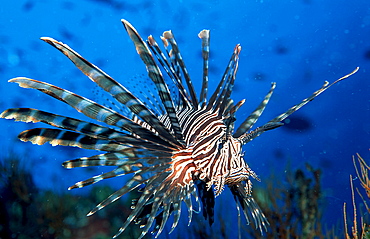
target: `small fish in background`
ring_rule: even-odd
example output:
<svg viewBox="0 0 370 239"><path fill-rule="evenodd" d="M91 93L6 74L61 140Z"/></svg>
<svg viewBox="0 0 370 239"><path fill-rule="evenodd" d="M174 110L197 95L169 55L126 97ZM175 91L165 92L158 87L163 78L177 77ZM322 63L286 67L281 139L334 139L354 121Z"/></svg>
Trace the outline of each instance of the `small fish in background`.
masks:
<svg viewBox="0 0 370 239"><path fill-rule="evenodd" d="M203 74L201 93L197 95L175 39L171 31L165 31L161 37L164 48L163 52L153 37L149 36L146 42L142 39L134 27L127 20L121 20L146 68L155 89L145 89L136 96L125 87L73 50L67 45L48 37L40 38L64 54L87 76L115 99L126 110L116 111L69 91L47 83L23 77L19 77L9 80L24 88L36 89L69 105L81 113L104 124L94 123L30 108L12 108L1 113L0 117L25 122L42 122L56 128L36 128L24 131L19 134L19 139L41 145L47 143L54 145L71 146L106 152L93 156L74 159L62 163L65 168L100 166L115 166L113 170L76 183L68 189L80 188L93 184L105 179L131 174L132 176L122 188L115 192L93 209L87 216L92 215L131 191L138 190L140 197L133 201L132 212L114 237L118 236L133 222L141 224L141 239L151 230L157 236L161 234L170 216L174 215L171 230L175 230L180 218L183 201L188 208L188 224L192 222L192 213L203 211L203 216L212 224L214 220L214 208L215 198L221 194L227 185L234 198L238 211L242 210L248 224L251 220L261 233L267 229L269 223L252 196L252 178L259 181L257 174L250 168L244 158L243 146L266 131L280 127L286 118L333 85L357 72L358 68L331 84L327 82L310 96L260 127L252 129L254 125L263 112L271 97L276 84L272 83L270 90L254 111L235 130L236 113L246 100L234 103L231 97L236 76L241 48L239 44L235 47L223 76L214 92L208 96L208 75L210 34L209 30L202 30L198 35L202 41Z"/></svg>

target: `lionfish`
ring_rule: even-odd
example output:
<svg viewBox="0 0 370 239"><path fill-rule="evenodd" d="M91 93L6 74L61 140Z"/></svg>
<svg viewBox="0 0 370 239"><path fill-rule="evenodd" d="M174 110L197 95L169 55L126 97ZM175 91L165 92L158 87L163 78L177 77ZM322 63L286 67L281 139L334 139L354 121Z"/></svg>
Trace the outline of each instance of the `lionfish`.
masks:
<svg viewBox="0 0 370 239"><path fill-rule="evenodd" d="M124 114L67 90L47 83L23 77L14 78L8 81L18 83L20 87L36 89L65 103L92 119L105 123L106 126L30 108L14 108L4 111L0 117L25 122L42 122L57 128L36 128L24 131L19 134L19 139L41 145L48 142L52 145L72 146L105 152L97 155L70 160L63 163L64 168L100 166L116 166L113 170L76 183L68 189L80 188L93 184L105 179L131 174L132 176L121 188L95 207L88 215L89 216L134 190L140 193L139 199L133 200L132 211L114 238L121 234L132 222L140 223L141 227L140 239L151 230L157 236L161 234L169 218L173 217L170 233L176 227L180 218L182 202L186 205L188 213L188 224L192 222L192 213L203 210L203 215L211 225L214 221L214 209L215 199L227 186L235 199L237 210L242 210L247 222L253 221L255 227L263 233L269 224L265 216L252 196L252 178L259 181L257 174L252 170L244 160L243 146L266 131L274 129L283 125L282 121L333 85L355 73L358 69L330 84L326 81L323 86L301 102L263 125L252 130L253 126L261 115L269 101L275 87L273 82L269 91L257 108L234 130L236 112L243 105L244 99L235 104L230 97L232 92L236 76L241 46L236 45L223 75L214 92L208 98L208 75L210 35L209 30L202 30L198 35L202 42L203 75L200 96L197 96L177 43L171 31L165 31L161 37L164 46L162 50L151 35L145 42L133 26L126 20L121 20L124 26L146 68L149 77L154 84L157 92L157 97L143 94L140 99L122 85L100 69L85 59L67 45L48 37L40 38L67 56L81 71L123 106L127 108L129 113Z"/></svg>

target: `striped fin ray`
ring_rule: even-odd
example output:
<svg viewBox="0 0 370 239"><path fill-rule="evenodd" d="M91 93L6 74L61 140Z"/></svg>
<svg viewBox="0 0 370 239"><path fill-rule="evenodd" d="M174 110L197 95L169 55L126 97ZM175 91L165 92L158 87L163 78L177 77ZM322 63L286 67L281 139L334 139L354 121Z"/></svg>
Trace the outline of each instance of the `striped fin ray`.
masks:
<svg viewBox="0 0 370 239"><path fill-rule="evenodd" d="M125 194L134 190L150 179L143 179L143 178L139 173L138 175L134 175L123 187L112 194L110 196L100 203L92 210L87 214L87 216L91 216L92 215L103 208L121 198Z"/></svg>
<svg viewBox="0 0 370 239"><path fill-rule="evenodd" d="M66 103L74 108L78 111L91 118L110 125L118 127L140 136L145 139L152 141L156 141L163 142L159 135L157 135L145 128L135 123L131 120L124 116L106 107L100 105L88 99L53 85L43 82L22 77L12 79L8 81L17 83L21 86L19 87L36 89Z"/></svg>
<svg viewBox="0 0 370 239"><path fill-rule="evenodd" d="M92 215L106 206L112 203L120 198L125 194L133 190L134 190L140 186L157 177L157 175L152 176L148 178L149 177L145 177L145 174L149 173L154 172L154 173L165 172L169 165L167 164L159 164L151 167L144 168L135 172L133 176L123 187L112 194L107 198L97 205L94 209L89 212L87 216L91 216Z"/></svg>
<svg viewBox="0 0 370 239"><path fill-rule="evenodd" d="M156 233L155 239L156 238L160 235L164 228L168 219L172 213L173 211L173 204L179 202L174 202L173 198L174 199L177 199L178 197L178 190L175 189L170 191L168 196L163 202L163 210L161 213L162 218L160 223L159 224L157 219L156 222L156 224L152 233L152 234Z"/></svg>
<svg viewBox="0 0 370 239"><path fill-rule="evenodd" d="M245 217L249 225L250 221L248 214L252 216L255 227L260 230L262 236L263 234L263 230L267 231L267 225L269 225L267 219L264 215L262 211L257 204L251 194L251 185L249 180L248 184L241 182L231 185L229 187L233 195L238 207L238 203L240 205L243 211Z"/></svg>
<svg viewBox="0 0 370 239"><path fill-rule="evenodd" d="M245 134L251 129L258 119L262 114L271 97L276 86L276 83L272 83L271 86L271 87L268 93L257 107L247 118L238 128L232 136L237 138L239 137L243 134Z"/></svg>
<svg viewBox="0 0 370 239"><path fill-rule="evenodd" d="M347 78L356 73L359 69L359 67L355 67L357 68L350 73L342 77L330 84L329 83L328 81L325 81L323 85L320 89L316 91L309 97L305 99L300 103L295 105L289 109L285 112L273 119L268 122L269 123L276 122L280 122L287 118L287 117L293 113L298 110L306 104L311 101L316 97L325 91L333 85Z"/></svg>
<svg viewBox="0 0 370 239"><path fill-rule="evenodd" d="M229 107L231 109L224 110L227 111L230 116L234 116L237 110L245 103L245 99L244 99L240 101L235 105L231 105L233 106Z"/></svg>
<svg viewBox="0 0 370 239"><path fill-rule="evenodd" d="M93 138L89 136L82 134L65 130L45 128L33 128L35 129L26 130L20 133L18 137L21 140L26 142L29 141L35 144L42 145L48 142L49 143L54 146L58 145L65 146L71 146L78 147L86 149L106 151L120 151L129 148L127 145L119 144L113 141L106 140Z"/></svg>
<svg viewBox="0 0 370 239"><path fill-rule="evenodd" d="M151 212L144 217L146 218L140 218L140 222L144 228L142 235L146 234L149 230L154 222L155 218L155 223L154 228L151 234L156 234L155 237L156 239L161 234L170 216L174 213L174 220L171 227L170 233L175 229L179 221L181 213L181 202L184 201L188 209L188 226L191 222L193 209L191 199L192 192L196 192L192 186L187 189L177 187L170 191L164 192L165 194L158 202L152 199L152 202L146 206ZM160 210L162 211L157 215L155 213Z"/></svg>
<svg viewBox="0 0 370 239"><path fill-rule="evenodd" d="M186 90L183 85L177 73L171 64L163 53L155 40L153 36L149 36L147 41L150 48L163 68L171 79L172 79L178 90L181 97L182 102L187 106L190 107L190 100Z"/></svg>
<svg viewBox="0 0 370 239"><path fill-rule="evenodd" d="M177 144L177 143L173 137L169 132L153 113L136 97L129 91L123 86L113 79L108 75L96 66L89 62L68 46L51 38L45 37L40 38L60 51L65 55L87 76L96 83L103 89L110 94L119 102L125 105L134 113L155 129L161 136L165 138L172 143Z"/></svg>
<svg viewBox="0 0 370 239"><path fill-rule="evenodd" d="M143 224L143 227L142 232L139 238L142 238L148 232L152 225L157 215L157 213L161 206L163 202L167 197L171 195L171 191L177 192L178 188L176 188L173 190L168 190L169 187L170 189L170 184L168 181L164 181L160 186L156 188L151 201L149 205L150 205L150 211L151 212L146 215L145 216L145 220L141 219L141 224ZM172 196L171 199L173 199ZM178 197L175 198L178 199ZM165 209L168 210L168 208Z"/></svg>
<svg viewBox="0 0 370 239"><path fill-rule="evenodd" d="M140 217L141 215L138 216L140 223L143 227L142 236L143 236L148 232L155 220L156 220L152 234L156 233L155 239L160 235L170 215L174 213L174 220L172 224L170 234L177 225L179 221L181 213L181 202L184 201L187 207L188 211L188 226L191 222L193 209L191 199L192 194L197 199L196 191L193 185L188 185L185 187L176 187L171 190L166 189L171 185L162 184L160 189L155 194L150 201L146 206L150 212L146 214L144 211L145 218ZM157 213L160 209L161 211L159 214Z"/></svg>
<svg viewBox="0 0 370 239"><path fill-rule="evenodd" d="M134 161L136 162L128 162L123 164L119 166L115 169L106 173L101 174L90 178L83 181L78 182L67 189L69 190L77 188L81 188L98 182L109 178L117 177L133 173L137 173L141 174L141 171L154 171L154 169L161 166L165 165L167 164L160 164L154 165L147 167L143 167L143 163Z"/></svg>
<svg viewBox="0 0 370 239"><path fill-rule="evenodd" d="M162 204L159 208L161 211L155 218L155 223L154 228L151 234L156 234L155 237L156 238L160 235L164 228L171 214L175 214L175 217L171 227L171 231L168 233L171 233L177 225L181 214L178 210L181 210L181 201L182 199L188 208L188 216L189 220L188 225L190 225L192 218L192 212L194 211L199 212L200 208L200 201L198 200L198 196L196 190L191 184L189 189L183 190L181 188L177 187L170 191L166 194L166 198L163 199ZM153 209L153 198L150 203L146 205L142 213L137 216L137 220L143 227L148 224L148 220L149 216L148 215ZM194 210L192 206L191 198L190 194L193 196L198 204L198 211ZM181 199L181 192L185 196Z"/></svg>
<svg viewBox="0 0 370 239"><path fill-rule="evenodd" d="M140 147L148 149L171 152L174 148L171 148L171 144L164 145L164 146L155 142L148 142L141 139L133 136L126 133L120 132L113 129L96 124L84 121L77 119L51 113L35 109L25 108L14 108L4 111L0 116L2 118L11 119L15 119L16 121L31 122L36 123L41 122L60 128L74 131L82 133L94 138L112 140L128 145L140 145Z"/></svg>
<svg viewBox="0 0 370 239"><path fill-rule="evenodd" d="M191 220L191 215L192 205L189 198L193 195L197 201L197 197L194 185L192 174L195 169L195 165L188 159L189 155L188 152L180 152L173 156L170 165L171 167L152 178L147 182L133 210L119 231L116 236L123 232L126 228L133 220L138 219L143 225L142 233L139 238L142 238L149 230L152 226L155 219L156 221L155 228L159 228L164 227L163 222L164 224L172 213L175 217L171 228L175 228L179 220L181 213L181 202L184 201L188 208L189 212L189 220Z"/></svg>
<svg viewBox="0 0 370 239"><path fill-rule="evenodd" d="M233 73L229 75L225 85L223 89L221 94L216 103L216 108L219 112L219 116L224 116L228 114L230 112L228 112L234 105L233 106L234 102L230 97L231 93L234 86L235 75L234 74L237 70L238 66L238 62L236 60L233 70L234 73Z"/></svg>
<svg viewBox="0 0 370 239"><path fill-rule="evenodd" d="M176 62L176 57L172 50L170 49L168 41L162 36L160 37L162 41L168 57L169 57L170 61L169 60L170 64L174 70L176 77L179 81L179 84L183 87L184 87L182 74L181 73L181 68L177 61ZM178 108L183 108L187 106L182 102L178 101ZM189 107L193 108L190 97L187 93L187 97L190 106L187 107L191 108ZM186 88L185 91L187 92Z"/></svg>
<svg viewBox="0 0 370 239"><path fill-rule="evenodd" d="M236 119L235 112L244 104L245 100L244 99L240 101L237 104L233 105L233 101L231 100L230 99L228 107L225 110L224 117L223 115L225 125L227 126L227 131L226 135L231 136L233 131L234 131L234 127Z"/></svg>
<svg viewBox="0 0 370 239"><path fill-rule="evenodd" d="M262 126L258 127L254 130L248 133L247 132L241 135L238 139L239 140L243 143L241 144L245 144L251 141L266 131L274 129L284 125L283 123L279 122L269 122L271 123L267 123Z"/></svg>
<svg viewBox="0 0 370 239"><path fill-rule="evenodd" d="M139 155L139 149L129 148L131 149L122 150L119 152L113 152L91 156L92 157L84 157L76 159L65 161L62 166L69 169L79 167L104 166L115 166L130 165L131 163L135 163L139 162L145 164L154 164L154 162L168 163L171 159L171 154L155 151L148 153ZM151 154L153 156L147 156Z"/></svg>
<svg viewBox="0 0 370 239"><path fill-rule="evenodd" d="M166 39L162 36L160 36L161 39L164 47L166 51L167 55L168 56L170 60L169 62L172 67L174 70L175 74L179 80L180 84L183 86L182 80L183 82L183 80L181 76L181 70L180 66L176 60L176 57L172 50L170 49L169 45L170 45ZM188 95L189 102L191 100Z"/></svg>
<svg viewBox="0 0 370 239"><path fill-rule="evenodd" d="M241 140L244 144L248 142L249 142L263 133L269 130L274 129L283 125L282 121L305 105L333 85L347 78L357 72L359 68L357 67L355 70L348 74L340 78L334 82L330 84L326 81L320 89L316 91L309 97L305 99L301 102L297 104L290 108L285 112L276 117L260 127L257 128L249 133L244 133L243 135L239 136L239 140Z"/></svg>
<svg viewBox="0 0 370 239"><path fill-rule="evenodd" d="M174 185L173 181L168 178L168 174L163 173L155 178L153 178L147 183L141 196L134 207L134 209L124 224L114 238L123 232L133 220L138 221L142 226L142 232L139 238L144 237L148 232L152 226L155 220L159 219L159 214L162 218L155 223L153 234L157 231L156 238L160 235L170 215L173 214L174 218L171 228L171 232L177 225L179 221L181 213L181 202L184 201L188 208L189 216L189 221L191 221L192 209L191 200L191 196L194 195L195 190L192 184L191 185L183 186Z"/></svg>
<svg viewBox="0 0 370 239"><path fill-rule="evenodd" d="M129 165L122 165L113 170L109 172L98 175L90 178L83 181L78 182L75 184L69 187L68 190L71 190L76 188L80 188L94 184L106 179L117 177L125 175L139 171L143 164L139 163L133 163ZM132 169L132 167L137 167L137 169Z"/></svg>
<svg viewBox="0 0 370 239"><path fill-rule="evenodd" d="M172 32L173 31L165 31L163 34L163 39L167 40L170 44L172 48L172 54L174 54L175 59L176 63L178 63L183 74L187 85L193 106L196 110L198 107L198 101L193 85L186 67L180 52L176 41Z"/></svg>
<svg viewBox="0 0 370 239"><path fill-rule="evenodd" d="M171 122L171 128L174 132L174 134L178 142L184 145L183 137L181 127L180 127L176 113L176 110L167 86L164 80L160 70L155 62L153 57L150 52L147 46L135 29L130 23L123 19L122 18L122 22L125 28L134 44L139 55L146 66L148 73L149 77L152 79L156 86L160 97L166 110L168 116Z"/></svg>
<svg viewBox="0 0 370 239"><path fill-rule="evenodd" d="M219 107L219 112L220 116L225 114L225 109L229 108L228 107L228 106L232 106L233 101L230 98L231 94L234 84L238 68L239 56L241 49L239 45L235 50L235 59L234 57L232 68L231 68L224 87L222 92L219 97L216 103L216 107Z"/></svg>
<svg viewBox="0 0 370 239"><path fill-rule="evenodd" d="M220 98L221 92L222 88L223 89L225 82L229 79L230 73L230 71L234 68L236 56L240 50L240 46L238 43L234 49L234 51L230 59L222 77L219 83L211 97L208 104L207 109L207 110L214 109L218 106L217 105L216 101Z"/></svg>
<svg viewBox="0 0 370 239"><path fill-rule="evenodd" d="M198 35L198 36L202 41L202 48L203 68L203 78L201 91L200 96L200 100L201 107L202 107L206 106L207 100L208 86L208 78L209 62L210 42L210 31L208 30L202 30Z"/></svg>
<svg viewBox="0 0 370 239"><path fill-rule="evenodd" d="M112 238L114 238L118 237L127 227L142 211L144 207L153 195L154 194L155 194L158 189L158 187L165 179L168 176L169 172L165 173L162 173L151 178L150 179L145 186L144 190L133 210L119 230L117 234ZM143 236L143 232L139 237L140 238L144 237Z"/></svg>

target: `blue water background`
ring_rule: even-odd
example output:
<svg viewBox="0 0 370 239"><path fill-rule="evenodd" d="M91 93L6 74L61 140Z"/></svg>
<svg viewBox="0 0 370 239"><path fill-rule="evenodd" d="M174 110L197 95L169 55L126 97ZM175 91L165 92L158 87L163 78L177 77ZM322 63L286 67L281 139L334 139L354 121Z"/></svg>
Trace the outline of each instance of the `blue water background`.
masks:
<svg viewBox="0 0 370 239"><path fill-rule="evenodd" d="M233 98L237 101L248 99L238 113L239 124L257 106L269 89L271 82L277 82L277 88L264 114L256 125L261 125L307 97L321 86L325 80L332 82L360 66L359 72L350 78L336 85L293 115L296 125L289 125L266 133L245 146L245 160L263 181L258 185L264 187L264 179L273 174L284 176L288 162L293 169L303 168L307 161L314 167L322 169L322 185L326 209L325 220L329 225L342 221L342 207L344 202L350 203L349 175L354 173L351 156L359 152L369 163L370 157L370 2L366 0L350 1L346 0L256 1L114 1L19 1L5 1L0 7L0 111L13 107L30 107L85 119L68 106L37 91L24 89L7 82L11 77L24 76L54 84L90 98L97 98L96 86L76 68L68 59L39 38L45 36L52 37L67 44L123 84L144 73L145 69L119 19L124 18L130 21L144 38L151 34L158 39L164 30L173 30L192 78L199 93L202 71L202 67L198 32L203 29L211 29L210 85L213 90L220 78L235 45L240 42L242 50ZM62 161L92 154L83 150L63 147L39 146L20 142L16 137L18 133L35 125L15 122L2 119L0 123L2 157L16 153L31 167L37 185L42 188L50 188L63 193L67 187L99 172L76 169L68 170L61 168ZM122 180L109 180L108 184L119 187ZM68 193L84 193L87 188ZM234 201L228 206L234 210ZM223 203L230 204L224 198Z"/></svg>

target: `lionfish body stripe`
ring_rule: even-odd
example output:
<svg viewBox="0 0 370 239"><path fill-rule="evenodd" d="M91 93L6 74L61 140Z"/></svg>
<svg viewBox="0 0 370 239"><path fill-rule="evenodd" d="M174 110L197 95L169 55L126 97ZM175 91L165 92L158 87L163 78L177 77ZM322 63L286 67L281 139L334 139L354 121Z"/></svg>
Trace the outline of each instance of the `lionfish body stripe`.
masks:
<svg viewBox="0 0 370 239"><path fill-rule="evenodd" d="M88 215L89 216L134 190L138 190L140 197L133 201L132 212L114 237L120 235L133 220L141 225L141 239L152 228L157 237L161 234L170 216L173 215L171 231L175 229L180 219L182 201L186 206L190 225L193 211L198 212L203 208L203 216L212 224L214 220L214 207L215 199L227 186L234 197L238 210L242 210L247 222L253 221L259 231L267 230L268 221L252 196L252 184L251 177L259 181L258 177L244 160L243 145L269 130L283 126L283 120L333 85L355 73L358 69L330 84L326 83L309 97L265 124L252 130L253 126L261 115L272 95L275 83L259 105L235 131L234 128L236 111L244 104L244 100L235 104L230 97L235 81L241 47L236 45L222 77L215 91L207 99L208 89L209 41L209 30L202 30L198 35L202 42L203 71L201 92L198 99L196 92L174 36L171 31L166 31L161 38L166 51L162 50L151 35L145 43L133 26L125 20L121 20L147 70L148 74L156 89L160 102L150 91L148 95L135 95L96 66L88 61L68 46L51 38L46 37L40 38L56 48L69 58L84 74L128 109L131 113L124 115L93 101L61 88L47 83L23 77L10 79L24 88L36 89L65 103L92 119L106 124L106 126L30 108L15 108L4 111L0 117L25 122L42 122L57 128L37 128L21 132L19 138L23 141L30 141L35 144L49 143L53 145L72 146L106 152L94 156L78 158L62 163L65 168L100 166L116 166L113 170L76 183L68 189L79 188L96 183L104 179L132 174L126 184L94 208ZM193 205L194 200L198 205L196 210ZM169 83L164 77L170 78Z"/></svg>

